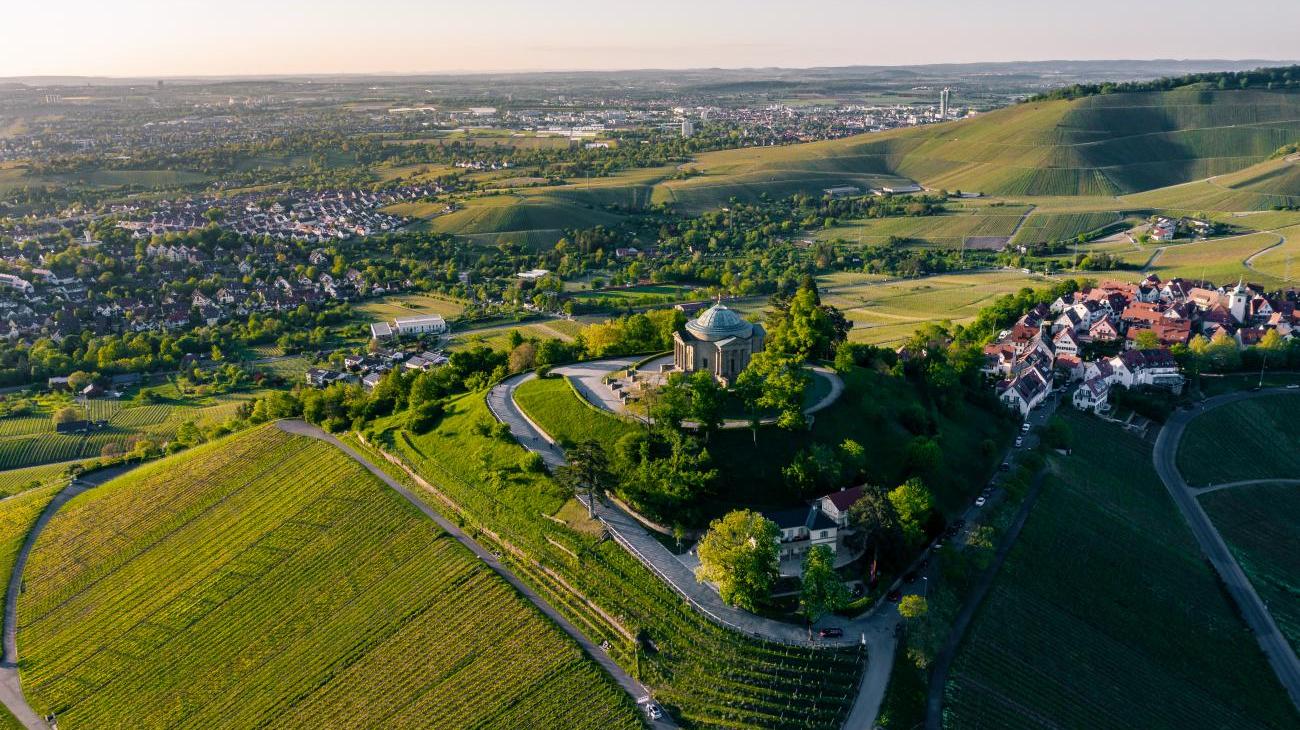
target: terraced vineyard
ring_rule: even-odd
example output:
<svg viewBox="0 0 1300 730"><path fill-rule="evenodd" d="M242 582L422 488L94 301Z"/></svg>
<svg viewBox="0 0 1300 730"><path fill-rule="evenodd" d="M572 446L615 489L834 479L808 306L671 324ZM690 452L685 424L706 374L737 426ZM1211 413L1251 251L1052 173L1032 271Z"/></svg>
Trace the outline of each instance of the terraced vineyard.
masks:
<svg viewBox="0 0 1300 730"><path fill-rule="evenodd" d="M396 431L384 437L401 456L456 506L470 525L482 525L484 538L497 539L513 568L592 639L610 641L609 655L652 688L658 701L684 726L695 728L840 728L854 698L864 658L857 649L823 650L778 645L731 632L716 625L688 607L677 594L616 543L577 532L544 517L555 514L568 498L548 477L514 469L524 451L514 442L473 435L473 422L490 417L480 392L453 401L437 429L419 437ZM412 483L413 491L441 510L454 509L432 492ZM396 466L388 470L397 478L411 482Z"/></svg>
<svg viewBox="0 0 1300 730"><path fill-rule="evenodd" d="M423 515L332 446L266 426L139 469L73 500L52 520L31 554L18 613L23 685L29 701L41 711L57 711L61 727L493 727L637 728L642 725L631 701L572 641L490 570Z"/></svg>
<svg viewBox="0 0 1300 730"><path fill-rule="evenodd" d="M1200 502L1259 595L1265 602L1275 622L1296 651L1300 653L1300 486L1292 484L1263 484L1231 488L1202 495Z"/></svg>
<svg viewBox="0 0 1300 730"><path fill-rule="evenodd" d="M1035 727L1142 728L1291 728L1300 720L1165 491L1152 465L1150 445L1107 423L1071 412L1066 416L1078 438L1073 455L1055 461L1052 477L968 632L945 689L944 726L950 728Z"/></svg>
<svg viewBox="0 0 1300 730"><path fill-rule="evenodd" d="M1028 208L1024 206L999 206L957 211L949 214L914 217L897 217L852 221L816 233L818 238L830 240L841 239L852 243L881 244L895 237L915 243L960 249L970 238L1005 238L1011 236Z"/></svg>
<svg viewBox="0 0 1300 730"><path fill-rule="evenodd" d="M1178 451L1178 468L1188 483L1194 486L1257 479L1292 477L1300 474L1300 436L1293 425L1296 414L1300 412L1300 395L1285 394L1264 398L1247 400L1222 406L1192 420L1186 430ZM1226 444L1224 434L1232 434ZM1262 444L1267 444L1267 448L1258 448Z"/></svg>

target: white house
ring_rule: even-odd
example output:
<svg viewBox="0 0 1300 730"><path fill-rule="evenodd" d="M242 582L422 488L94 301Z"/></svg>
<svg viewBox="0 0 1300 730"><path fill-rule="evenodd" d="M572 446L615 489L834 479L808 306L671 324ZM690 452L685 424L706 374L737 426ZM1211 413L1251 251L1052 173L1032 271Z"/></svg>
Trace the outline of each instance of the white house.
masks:
<svg viewBox="0 0 1300 730"><path fill-rule="evenodd" d="M849 527L849 508L862 497L865 487L860 485L849 489L843 489L822 497L819 501L820 510L841 529Z"/></svg>
<svg viewBox="0 0 1300 730"><path fill-rule="evenodd" d="M395 319L393 329L400 335L436 334L446 333L447 325L443 317L439 315L422 315L414 317L399 318Z"/></svg>
<svg viewBox="0 0 1300 730"><path fill-rule="evenodd" d="M1104 376L1096 376L1080 385L1074 392L1072 400L1075 408L1082 410L1090 410L1098 413L1104 410L1108 402L1110 384Z"/></svg>

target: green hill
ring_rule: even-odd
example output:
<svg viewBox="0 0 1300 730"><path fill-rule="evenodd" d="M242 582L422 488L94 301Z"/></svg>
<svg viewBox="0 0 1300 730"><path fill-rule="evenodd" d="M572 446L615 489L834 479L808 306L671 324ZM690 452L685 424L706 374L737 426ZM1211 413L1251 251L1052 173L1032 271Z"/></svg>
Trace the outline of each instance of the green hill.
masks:
<svg viewBox="0 0 1300 730"><path fill-rule="evenodd" d="M1115 195L1147 190L1241 170L1268 158L1279 147L1300 138L1300 93L1280 91L1218 91L1197 86L1170 91L1117 94L1019 104L962 121L789 147L731 151L701 156L699 166L707 175L667 188L674 190L719 175L742 180L771 176L783 170L819 171L849 182L854 176L897 175L916 180L929 187L977 191L997 195Z"/></svg>
<svg viewBox="0 0 1300 730"><path fill-rule="evenodd" d="M58 712L60 727L513 727L640 728L633 703L571 640L472 554L347 456L328 444L266 426L139 469L68 502L42 533L28 563L19 613L23 689L36 709Z"/></svg>

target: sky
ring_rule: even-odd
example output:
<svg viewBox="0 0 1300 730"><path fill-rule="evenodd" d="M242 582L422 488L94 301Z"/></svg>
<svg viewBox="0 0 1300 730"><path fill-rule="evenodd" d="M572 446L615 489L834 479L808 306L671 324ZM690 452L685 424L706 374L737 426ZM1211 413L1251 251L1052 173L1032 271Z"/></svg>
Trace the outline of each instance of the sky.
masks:
<svg viewBox="0 0 1300 730"><path fill-rule="evenodd" d="M1293 0L996 0L652 0L601 2L592 0L188 0L5 0L0 16L0 77L38 75L144 76L261 75L325 73L396 73L730 67L794 67L1068 59L1170 58L1285 59L1300 55L1294 29L1300 26L1300 3Z"/></svg>

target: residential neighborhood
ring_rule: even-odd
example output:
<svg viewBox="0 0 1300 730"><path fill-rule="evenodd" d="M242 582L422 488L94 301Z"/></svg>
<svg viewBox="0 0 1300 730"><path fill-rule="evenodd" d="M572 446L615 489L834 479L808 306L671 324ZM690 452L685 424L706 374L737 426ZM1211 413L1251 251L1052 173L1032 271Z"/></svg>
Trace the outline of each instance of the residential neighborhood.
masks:
<svg viewBox="0 0 1300 730"><path fill-rule="evenodd" d="M1161 388L1179 392L1185 380L1170 348L1188 346L1197 336L1208 342L1230 341L1240 349L1258 344L1271 333L1282 341L1293 337L1300 324L1299 297L1295 289L1271 292L1243 281L1221 286L1176 278L1165 282L1151 274L1139 282L1127 284L1108 280L1033 308L984 349L984 372L995 379L999 399L1023 415L1037 407L1055 388L1077 386L1071 399L1076 407L1101 413L1106 411L1112 386Z"/></svg>

